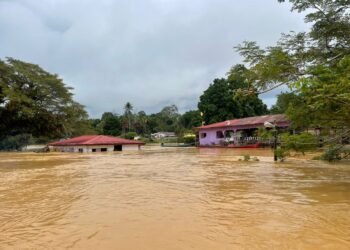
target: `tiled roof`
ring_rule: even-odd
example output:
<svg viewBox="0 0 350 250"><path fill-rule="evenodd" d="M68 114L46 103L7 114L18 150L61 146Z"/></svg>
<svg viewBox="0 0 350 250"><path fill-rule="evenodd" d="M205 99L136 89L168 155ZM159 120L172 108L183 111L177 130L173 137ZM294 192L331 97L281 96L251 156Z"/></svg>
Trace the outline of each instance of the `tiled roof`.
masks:
<svg viewBox="0 0 350 250"><path fill-rule="evenodd" d="M48 145L53 146L69 146L90 145L129 145L134 144L139 145L143 145L146 143L139 141L134 141L116 137L101 135L84 135L86 136L81 136L56 142L51 143Z"/></svg>
<svg viewBox="0 0 350 250"><path fill-rule="evenodd" d="M239 119L229 120L222 122L215 123L198 127L196 128L199 129L222 128L229 127L238 127L251 126L249 127L256 126L262 126L265 122L269 122L273 123L276 122L277 127L287 127L291 124L290 123L285 115L281 114L278 114L274 115L268 115L252 117L245 118Z"/></svg>

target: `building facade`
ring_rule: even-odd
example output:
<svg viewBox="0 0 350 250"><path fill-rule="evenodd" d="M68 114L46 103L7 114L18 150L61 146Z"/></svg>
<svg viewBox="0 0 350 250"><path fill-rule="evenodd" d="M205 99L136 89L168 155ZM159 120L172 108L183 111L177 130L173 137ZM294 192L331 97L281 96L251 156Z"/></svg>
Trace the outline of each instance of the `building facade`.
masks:
<svg viewBox="0 0 350 250"><path fill-rule="evenodd" d="M241 145L259 143L260 139L257 134L258 129L264 127L264 123L268 122L280 129L285 129L289 127L290 123L285 115L278 114L276 115L269 115L261 116L230 120L213 124L201 126L196 128L198 132L198 136L199 146L218 146Z"/></svg>

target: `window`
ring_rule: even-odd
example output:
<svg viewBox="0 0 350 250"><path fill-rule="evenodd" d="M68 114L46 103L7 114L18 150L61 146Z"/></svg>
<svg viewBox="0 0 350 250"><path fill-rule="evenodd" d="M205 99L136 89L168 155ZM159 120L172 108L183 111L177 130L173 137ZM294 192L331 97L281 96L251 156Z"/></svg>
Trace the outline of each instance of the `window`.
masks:
<svg viewBox="0 0 350 250"><path fill-rule="evenodd" d="M208 133L201 133L200 136L202 138L206 138L207 134Z"/></svg>
<svg viewBox="0 0 350 250"><path fill-rule="evenodd" d="M224 138L224 135L222 131L217 131L216 134L216 138Z"/></svg>
<svg viewBox="0 0 350 250"><path fill-rule="evenodd" d="M107 148L101 148L101 152L107 152Z"/></svg>
<svg viewBox="0 0 350 250"><path fill-rule="evenodd" d="M94 148L93 147L92 152L96 152L96 148Z"/></svg>
<svg viewBox="0 0 350 250"><path fill-rule="evenodd" d="M78 151L79 153L83 153L83 148L79 148Z"/></svg>

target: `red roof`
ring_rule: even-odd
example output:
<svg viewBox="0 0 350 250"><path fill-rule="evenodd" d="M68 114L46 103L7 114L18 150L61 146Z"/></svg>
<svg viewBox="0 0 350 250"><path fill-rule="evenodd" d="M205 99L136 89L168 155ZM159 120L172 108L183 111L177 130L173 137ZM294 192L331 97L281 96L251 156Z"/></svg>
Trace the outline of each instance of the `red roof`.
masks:
<svg viewBox="0 0 350 250"><path fill-rule="evenodd" d="M277 127L287 127L291 124L290 123L285 115L281 114L278 114L274 115L268 115L252 117L245 118L239 119L229 120L212 124L197 127L197 129L206 129L215 128L236 127L254 127L254 126L258 127L263 126L264 122L269 122L273 123L276 122Z"/></svg>
<svg viewBox="0 0 350 250"><path fill-rule="evenodd" d="M143 145L146 143L139 141L134 141L116 137L101 135L84 135L86 136L81 136L56 142L51 143L48 145L53 146L69 146L90 145L129 145L134 144L139 145Z"/></svg>

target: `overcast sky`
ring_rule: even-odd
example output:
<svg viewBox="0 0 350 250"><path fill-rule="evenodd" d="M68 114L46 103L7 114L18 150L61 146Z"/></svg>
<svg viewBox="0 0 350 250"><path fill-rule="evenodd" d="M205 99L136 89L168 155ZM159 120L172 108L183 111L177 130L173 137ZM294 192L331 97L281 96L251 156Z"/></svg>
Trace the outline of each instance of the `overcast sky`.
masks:
<svg viewBox="0 0 350 250"><path fill-rule="evenodd" d="M69 86L74 87L75 99L86 106L91 117L98 117L105 111L122 112L123 105L128 101L132 103L136 111L157 112L165 105L176 104L181 112L196 108L199 97L215 77L223 77L232 65L241 62L239 55L234 51L233 47L244 40L254 40L265 46L274 44L280 38L280 33L292 30L301 31L306 29L302 14L291 13L289 4L280 4L275 0L97 0L0 0L0 58L13 57L21 60L38 64L50 72L59 74ZM276 91L263 96L264 103L271 105L275 100Z"/></svg>

